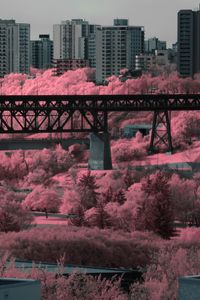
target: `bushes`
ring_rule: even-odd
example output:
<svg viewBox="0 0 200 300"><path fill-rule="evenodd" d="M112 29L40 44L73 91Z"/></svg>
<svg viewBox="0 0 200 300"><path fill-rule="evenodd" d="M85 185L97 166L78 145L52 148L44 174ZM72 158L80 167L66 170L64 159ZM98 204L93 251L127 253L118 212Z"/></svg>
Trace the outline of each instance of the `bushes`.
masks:
<svg viewBox="0 0 200 300"><path fill-rule="evenodd" d="M112 150L112 157L114 161L119 162L136 160L140 160L144 158L146 155L147 142L143 141L137 141L137 138L132 138L131 141L127 140L119 140L113 143L111 150Z"/></svg>
<svg viewBox="0 0 200 300"><path fill-rule="evenodd" d="M176 243L170 243L160 249L159 253L153 257L151 262L147 268L147 271L144 277L145 281L142 285L133 287L133 295L135 291L135 288L141 292L138 291L138 296L137 300L141 300L145 299L152 300L158 300L162 299L164 300L173 299L173 300L177 299L178 289L178 277L186 275L194 275L199 274L200 270L200 265L199 261L200 255L200 249L191 247L189 249L185 249L181 247ZM144 290L148 296L148 298L143 298Z"/></svg>
<svg viewBox="0 0 200 300"><path fill-rule="evenodd" d="M0 231L6 232L13 231L19 231L24 228L30 225L32 218L28 212L23 208L22 207L20 203L18 202L14 193L8 193L1 196L0 201Z"/></svg>
<svg viewBox="0 0 200 300"><path fill-rule="evenodd" d="M198 275L200 272L200 243L199 238L200 234L200 230L195 228L188 228L183 230L180 237L175 240L168 242L162 243L164 242L159 243L160 250L156 253L153 254L146 269L144 276L144 283L140 284L133 284L132 291L133 295L131 299L138 300L158 300L162 299L164 300L173 299L173 300L177 299L178 289L178 279L180 276L193 275Z"/></svg>
<svg viewBox="0 0 200 300"><path fill-rule="evenodd" d="M120 288L120 280L110 280L102 279L101 277L95 278L94 277L82 274L74 273L67 277L62 276L62 266L58 266L58 273L61 273L57 276L49 272L33 267L31 271L27 272L15 268L14 264L6 265L6 260L3 258L0 265L1 276L6 277L12 277L34 279L41 281L42 295L42 300L78 300L82 299L87 300L91 300L95 299L102 300L108 299L113 300L128 300L128 295L123 292Z"/></svg>
<svg viewBox="0 0 200 300"><path fill-rule="evenodd" d="M114 232L110 230L103 230L84 228L79 228L58 226L55 228L34 228L30 230L21 232L17 234L0 235L0 241L1 249L11 251L12 255L20 259L40 261L56 262L61 256L65 255L65 263L99 266L116 267L135 267L139 265L143 266L147 264L150 258L151 251L157 251L157 246L154 246L150 240L144 241L137 237L133 238L131 234L125 234L121 232Z"/></svg>
<svg viewBox="0 0 200 300"><path fill-rule="evenodd" d="M195 230L191 241L183 235L179 240L169 241L165 241L158 239L152 234L141 232L136 232L131 234L107 230L67 228L55 228L41 229L35 228L31 230L18 233L1 234L0 239L0 245L6 249L11 251L14 256L20 259L42 260L56 262L65 252L65 258L64 263L69 263L86 265L114 267L134 267L140 265L145 267L144 283L133 284L131 300L160 300L177 299L178 281L178 276L199 274L200 270L200 265L199 261L200 255L200 242L196 240L200 231ZM43 290L43 299L90 299L96 299L93 292L97 294L100 300L109 295L110 299L128 299L120 291L116 285L106 281L97 281L88 277L84 277L74 274L67 279L59 276L56 280L52 275L45 272L33 270L31 275L27 276L42 280ZM12 270L6 270L5 275L9 277L15 275ZM5 272L1 265L0 263L0 271ZM70 294L75 286L74 295ZM85 283L80 287L80 282ZM20 277L19 273L15 274Z"/></svg>
<svg viewBox="0 0 200 300"><path fill-rule="evenodd" d="M61 200L57 194L54 190L43 188L42 186L38 186L29 194L28 194L26 198L23 202L23 206L28 208L30 210L35 210L42 211L47 212L45 213L51 212L55 213L59 211L60 203L61 205Z"/></svg>

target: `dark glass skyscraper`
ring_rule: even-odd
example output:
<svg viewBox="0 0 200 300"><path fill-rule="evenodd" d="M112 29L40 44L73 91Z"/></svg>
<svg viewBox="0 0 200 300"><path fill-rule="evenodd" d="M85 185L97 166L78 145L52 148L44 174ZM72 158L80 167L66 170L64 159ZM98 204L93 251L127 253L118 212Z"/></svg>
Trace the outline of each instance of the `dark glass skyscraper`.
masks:
<svg viewBox="0 0 200 300"><path fill-rule="evenodd" d="M184 10L180 10L178 14L178 68L179 74L183 77L193 77L195 74L200 72L200 11Z"/></svg>
<svg viewBox="0 0 200 300"><path fill-rule="evenodd" d="M53 41L50 40L50 36L45 34L46 35L42 34L43 35L39 35L39 40L31 41L31 65L36 68L41 69L47 69L52 67L53 57Z"/></svg>

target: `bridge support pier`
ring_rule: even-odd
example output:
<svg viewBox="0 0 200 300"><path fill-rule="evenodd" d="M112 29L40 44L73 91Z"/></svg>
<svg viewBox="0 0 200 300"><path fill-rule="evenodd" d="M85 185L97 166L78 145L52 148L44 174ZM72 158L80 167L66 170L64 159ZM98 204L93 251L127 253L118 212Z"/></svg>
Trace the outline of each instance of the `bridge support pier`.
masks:
<svg viewBox="0 0 200 300"><path fill-rule="evenodd" d="M158 147L166 148L167 151L172 152L173 152L172 140L171 133L171 129L169 113L166 109L165 111L154 111L153 124L151 136L151 138L149 150L149 154L152 154L158 151Z"/></svg>
<svg viewBox="0 0 200 300"><path fill-rule="evenodd" d="M90 136L90 152L89 165L89 169L94 170L111 170L112 168L112 164L111 153L110 144L109 133L91 133Z"/></svg>

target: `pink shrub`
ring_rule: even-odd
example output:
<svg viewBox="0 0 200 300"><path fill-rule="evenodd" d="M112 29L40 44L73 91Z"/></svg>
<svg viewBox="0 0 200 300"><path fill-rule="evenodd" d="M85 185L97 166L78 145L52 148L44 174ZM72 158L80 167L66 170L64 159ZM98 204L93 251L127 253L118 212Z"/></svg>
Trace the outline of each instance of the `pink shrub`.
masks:
<svg viewBox="0 0 200 300"><path fill-rule="evenodd" d="M112 156L114 160L114 161L118 162L127 161L131 161L137 159L142 159L146 155L146 151L147 143L141 142L139 136L135 137L137 138L132 138L131 141L127 140L119 140L115 142L113 142L112 147Z"/></svg>
<svg viewBox="0 0 200 300"><path fill-rule="evenodd" d="M182 179L177 175L175 174L174 173L169 181L171 194L172 198L172 202L176 219L186 224L190 219L190 217L195 207L195 204L198 198L197 191L197 185L195 181L191 179Z"/></svg>
<svg viewBox="0 0 200 300"><path fill-rule="evenodd" d="M44 187L40 186L38 186L29 194L28 194L26 198L23 202L23 206L29 209L30 210L35 210L49 212L54 212L54 213L59 211L60 203L61 205L61 200L60 198L54 190L46 189Z"/></svg>
<svg viewBox="0 0 200 300"><path fill-rule="evenodd" d="M19 259L39 261L56 262L60 257L65 256L65 263L96 266L119 267L133 267L146 265L149 261L152 251L156 251L157 247L150 239L141 238L139 233L136 238L135 236L130 234L106 229L104 230L85 228L70 227L56 226L57 227L39 228L34 228L30 230L17 233L10 233L0 236L0 250L6 250L10 251L12 255Z"/></svg>
<svg viewBox="0 0 200 300"><path fill-rule="evenodd" d="M71 189L66 189L63 196L61 208L60 206L60 212L63 213L70 213L73 208L79 204L80 204L80 195L74 185L73 187L72 185Z"/></svg>
<svg viewBox="0 0 200 300"><path fill-rule="evenodd" d="M180 112L172 118L171 124L172 130L173 143L174 147L179 147L184 145L185 144L191 143L191 140L192 136L199 136L200 132L199 130L200 122L200 113L198 112L188 111L190 112L183 111L185 112Z"/></svg>
<svg viewBox="0 0 200 300"><path fill-rule="evenodd" d="M28 212L21 205L17 200L17 199L14 193L5 193L0 199L0 231L6 232L13 231L19 231L27 227L31 224L32 218Z"/></svg>
<svg viewBox="0 0 200 300"><path fill-rule="evenodd" d="M47 271L43 269L37 268L33 265L32 269L28 271L21 270L16 268L14 262L12 258L8 265L6 262L7 257L2 257L0 264L0 271L1 277L28 279L40 280L41 284L42 292L42 300L76 300L80 299L89 300L94 299L103 300L107 299L120 300L128 300L128 294L122 291L120 287L120 279L114 279L107 280L100 277L96 278L92 276L86 275L82 273L73 273L67 277L62 276L62 272L63 266L59 262L58 266L58 270L57 274L52 273Z"/></svg>
<svg viewBox="0 0 200 300"><path fill-rule="evenodd" d="M26 178L27 183L30 185L40 185L41 183L45 184L48 181L52 174L39 167L37 168L36 168L32 171L29 172Z"/></svg>

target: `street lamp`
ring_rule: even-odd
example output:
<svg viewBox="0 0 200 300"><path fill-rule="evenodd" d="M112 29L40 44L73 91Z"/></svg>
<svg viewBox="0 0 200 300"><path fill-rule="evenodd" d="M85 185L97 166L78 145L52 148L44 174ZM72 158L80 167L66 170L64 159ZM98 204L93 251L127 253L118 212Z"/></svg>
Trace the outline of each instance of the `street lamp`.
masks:
<svg viewBox="0 0 200 300"><path fill-rule="evenodd" d="M1 97L3 94L3 80L0 80L1 92Z"/></svg>
<svg viewBox="0 0 200 300"><path fill-rule="evenodd" d="M24 81L22 80L20 80L20 84L19 82L21 89L21 97L23 94L23 89Z"/></svg>

